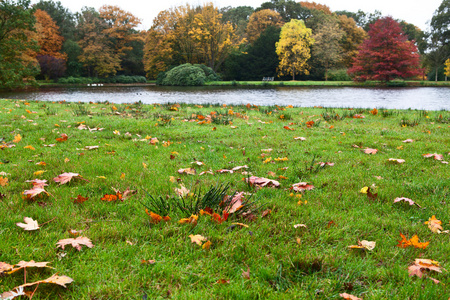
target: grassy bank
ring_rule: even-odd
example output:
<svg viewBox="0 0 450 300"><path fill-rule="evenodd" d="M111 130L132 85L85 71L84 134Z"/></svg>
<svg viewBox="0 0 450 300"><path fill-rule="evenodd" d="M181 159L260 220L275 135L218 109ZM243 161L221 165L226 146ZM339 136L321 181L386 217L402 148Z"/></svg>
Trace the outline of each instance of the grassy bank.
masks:
<svg viewBox="0 0 450 300"><path fill-rule="evenodd" d="M387 84L380 82L370 81L362 83L351 81L272 81L268 82L260 81L218 81L214 82L209 82L205 85L216 86L260 86L264 87L277 86L291 86L318 87L322 86L333 87L393 87L440 87L450 87L450 82L415 81L393 81Z"/></svg>
<svg viewBox="0 0 450 300"><path fill-rule="evenodd" d="M147 299L166 298L187 299L341 299L340 294L347 293L366 299L446 299L450 296L448 271L425 271L422 277L408 275L408 268L417 258L437 260L444 269L450 269L449 208L450 190L449 165L442 162L450 160L450 112L443 111L301 108L238 106L234 107L181 105L158 105L94 103L61 103L0 100L0 212L0 261L12 265L22 261L49 262L54 269L30 268L2 276L0 283L0 294L20 285L45 279L56 273L74 279L65 289L56 285L40 283L32 299ZM72 230L91 240L93 248L82 246L81 252L68 245L57 249L57 241L74 237ZM276 180L280 186L257 188L245 182L251 175ZM37 196L24 198L23 192L32 189L32 179L46 179L48 185ZM15 224L24 221L24 216L37 220L41 229L26 232ZM230 205L222 194L234 196L236 192L245 192L242 205ZM435 233L425 224L433 215L442 222L441 234ZM364 240L377 242L373 250L352 249L348 247ZM67 171L79 174L63 185L53 179ZM408 239L416 235L429 245L405 242L398 248L401 233ZM299 192L289 189L298 182L307 182L309 190ZM196 194L201 200L211 187L217 187L216 196L210 194L195 208ZM146 215L145 209L172 219L166 222ZM394 201L398 196L412 199L417 205ZM191 242L190 236L200 235L205 238L199 245ZM442 160L423 157L428 153L443 154ZM209 206L219 215L200 214L200 210L207 211ZM364 154L365 148L378 149L375 154ZM405 163L391 162L389 158L404 159ZM360 191L365 187L370 187L368 194ZM124 194L128 188L137 193ZM36 285L24 289L33 292ZM437 285L429 277L441 281Z"/></svg>

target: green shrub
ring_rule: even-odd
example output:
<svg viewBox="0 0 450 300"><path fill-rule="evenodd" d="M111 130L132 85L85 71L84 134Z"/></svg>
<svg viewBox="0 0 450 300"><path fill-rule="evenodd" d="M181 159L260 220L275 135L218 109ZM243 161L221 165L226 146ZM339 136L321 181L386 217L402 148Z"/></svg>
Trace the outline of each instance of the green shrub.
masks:
<svg viewBox="0 0 450 300"><path fill-rule="evenodd" d="M162 72L158 74L156 83L160 85L181 86L198 86L202 85L206 82L211 81L217 81L221 78L210 68L206 66L197 64L193 65L188 63L176 67L166 72Z"/></svg>
<svg viewBox="0 0 450 300"><path fill-rule="evenodd" d="M337 70L329 70L327 73L329 82L330 81L350 81L352 80L350 76L347 73L347 69L341 69Z"/></svg>
<svg viewBox="0 0 450 300"><path fill-rule="evenodd" d="M391 87L406 87L407 85L407 84L404 80L396 79L391 81L390 81L386 83L386 86Z"/></svg>

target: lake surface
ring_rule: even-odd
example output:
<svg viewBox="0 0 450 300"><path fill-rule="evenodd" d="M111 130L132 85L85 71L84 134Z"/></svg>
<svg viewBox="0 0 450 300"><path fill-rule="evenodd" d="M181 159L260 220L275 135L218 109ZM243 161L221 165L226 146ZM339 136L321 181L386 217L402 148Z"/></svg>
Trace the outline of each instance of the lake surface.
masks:
<svg viewBox="0 0 450 300"><path fill-rule="evenodd" d="M271 88L255 87L164 87L153 86L132 87L122 87L46 88L30 91L0 92L0 98L31 100L85 102L101 102L108 101L114 103L131 103L140 101L147 104L158 103L220 104L235 105L241 104L264 105L276 105L285 106L290 105L302 107L320 106L327 107L352 107L401 109L450 110L450 87L376 88L348 87L275 87Z"/></svg>

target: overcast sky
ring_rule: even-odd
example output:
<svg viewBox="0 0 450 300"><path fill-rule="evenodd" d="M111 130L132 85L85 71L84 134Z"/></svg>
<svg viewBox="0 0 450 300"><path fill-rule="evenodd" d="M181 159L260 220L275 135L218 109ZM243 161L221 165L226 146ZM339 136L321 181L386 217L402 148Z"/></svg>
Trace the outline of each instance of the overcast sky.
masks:
<svg viewBox="0 0 450 300"><path fill-rule="evenodd" d="M444 0L428 0L424 1L414 0L375 0L370 1L364 0L317 0L314 2L328 5L332 11L341 10L346 10L354 12L360 9L366 12L373 12L376 10L382 11L383 16L389 15L396 19L401 19L413 24L424 30L428 30L428 24L431 19L434 12ZM200 5L208 2L212 2L219 7L233 6L231 7L246 6L258 7L263 3L270 0L218 0L210 1L188 0L180 1L182 0L59 0L62 4L74 13L80 11L83 6L93 7L98 10L103 4L116 5L141 19L142 23L139 29L149 29L153 20L159 12L175 6L184 5L187 3L194 5ZM32 4L39 1L33 0Z"/></svg>

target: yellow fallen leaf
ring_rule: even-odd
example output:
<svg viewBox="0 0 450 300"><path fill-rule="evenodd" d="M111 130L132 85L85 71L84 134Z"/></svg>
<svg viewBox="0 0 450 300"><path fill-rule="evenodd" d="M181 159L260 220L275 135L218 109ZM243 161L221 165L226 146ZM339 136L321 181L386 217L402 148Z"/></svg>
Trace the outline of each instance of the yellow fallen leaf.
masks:
<svg viewBox="0 0 450 300"><path fill-rule="evenodd" d="M26 149L35 150L35 148L33 146L29 145L28 145L24 147Z"/></svg>
<svg viewBox="0 0 450 300"><path fill-rule="evenodd" d="M22 138L20 134L16 134L18 135L15 135L13 142L13 143L17 143L21 141Z"/></svg>
<svg viewBox="0 0 450 300"><path fill-rule="evenodd" d="M147 169L147 164L143 162L143 164L142 162L143 168Z"/></svg>
<svg viewBox="0 0 450 300"><path fill-rule="evenodd" d="M106 179L106 177L104 176L96 176L97 178L102 179Z"/></svg>
<svg viewBox="0 0 450 300"><path fill-rule="evenodd" d="M200 246L203 244L201 243L207 240L207 238L200 235L191 235L193 234L189 235L190 238L192 243L195 243Z"/></svg>
<svg viewBox="0 0 450 300"><path fill-rule="evenodd" d="M367 194L368 188L369 187L364 187L360 190L360 194L361 193Z"/></svg>
<svg viewBox="0 0 450 300"><path fill-rule="evenodd" d="M65 164L66 163L70 161L70 159L66 158L64 160Z"/></svg>
<svg viewBox="0 0 450 300"><path fill-rule="evenodd" d="M124 174L126 173L121 173L120 179L124 179L126 175Z"/></svg>
<svg viewBox="0 0 450 300"><path fill-rule="evenodd" d="M232 223L232 225L236 225L247 228L250 227L248 225L241 223Z"/></svg>
<svg viewBox="0 0 450 300"><path fill-rule="evenodd" d="M43 173L47 171L42 170L38 170L40 171L37 171L33 173L35 177L36 176L39 176L43 174Z"/></svg>

